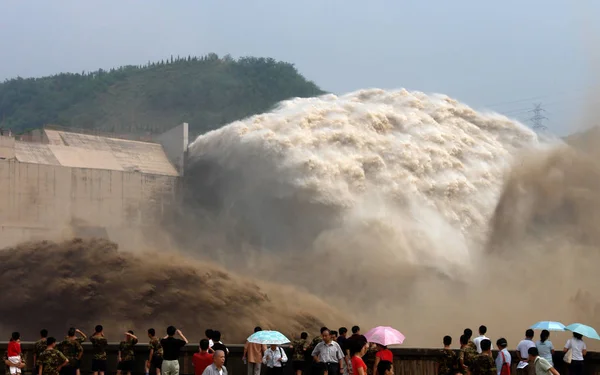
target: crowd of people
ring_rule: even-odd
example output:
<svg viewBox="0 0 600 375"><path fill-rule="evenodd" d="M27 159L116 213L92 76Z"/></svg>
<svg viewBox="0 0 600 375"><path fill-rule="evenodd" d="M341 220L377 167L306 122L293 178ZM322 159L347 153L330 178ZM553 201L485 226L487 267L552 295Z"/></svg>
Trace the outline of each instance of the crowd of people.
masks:
<svg viewBox="0 0 600 375"><path fill-rule="evenodd" d="M107 371L107 352L108 342L104 335L104 330L101 325L97 325L93 333L89 338L80 330L73 328L69 329L65 338L61 341L49 336L46 328L40 331L40 339L35 342L33 349L33 364L32 373L39 375L81 375L80 365L83 354L82 343L88 339L92 346L92 355L91 372L95 375L104 375ZM145 362L146 375L179 375L179 363L180 351L189 342L182 332L170 325L166 330L166 335L162 337L157 337L155 329L150 327L147 332L149 343L148 358ZM220 341L220 331L206 330L207 338L200 341L200 351L192 356L196 374L203 375L228 375L225 367L226 355L229 351L225 345ZM138 337L131 330L124 333L124 339L119 343L118 354L117 375L131 375L135 370L135 353L134 348L138 343ZM11 335L8 347L3 359L5 364L10 370L11 375L20 374L26 365L25 356L20 346L20 335L17 331Z"/></svg>
<svg viewBox="0 0 600 375"><path fill-rule="evenodd" d="M444 347L438 363L438 375L444 375L470 374L475 375L511 375L512 358L508 348L508 341L504 338L499 338L496 342L498 353L494 359L492 353L493 348L492 341L486 336L488 327L481 325L479 329L479 336L472 339L473 331L467 328L460 337L460 349L458 353L451 348L452 342L451 336L444 336L443 341ZM534 340L535 332L529 328L525 333L525 338L519 342L515 349L518 362L515 375L560 375L554 364L555 349L549 338L551 333L545 329L541 332L539 340ZM568 363L570 375L583 375L584 365L584 358L587 352L587 348L582 335L573 332L573 337L568 340L561 352L564 353L564 360Z"/></svg>
<svg viewBox="0 0 600 375"><path fill-rule="evenodd" d="M248 375L260 375L261 369L265 365L267 375L282 375L289 361L286 349L290 353L294 375L394 375L393 354L386 346L368 341L357 326L353 326L350 334L345 326L336 331L323 326L319 335L311 339L307 332L303 332L285 347L246 342L242 359L247 366ZM69 328L66 338L59 342L44 329L40 331L41 338L33 344L33 373L40 375L80 375L80 364L83 353L82 343L89 340L92 346L92 356L91 372L95 375L104 375L107 370L107 343L102 326L98 324L89 339L80 329ZM460 350L452 350L452 337L445 336L437 365L438 375L510 375L513 361L505 338L500 338L495 342L499 353L493 359L492 342L487 336L487 327L479 326L479 336L472 338L473 330L465 329L460 339ZM179 375L179 363L180 351L188 342L187 338L173 326L168 326L165 336L158 338L154 328L148 329L148 356L145 362L146 375ZM555 350L547 330L541 332L539 340L534 341L534 330L528 329L523 340L516 346L517 364L516 375L560 375L554 366ZM221 332L208 329L205 333L206 337L199 342L199 350L191 357L195 375L227 375L226 363L229 350L221 340ZM586 344L580 334L573 333L573 337L567 341L563 349L564 359L569 365L569 375L583 375L583 359L587 352ZM135 355L134 348L138 343L138 338L133 331L127 331L119 345L118 354L117 375L131 375L135 370ZM14 331L4 356L4 362L12 375L20 374L25 365L25 357L20 347L20 334ZM256 327L254 332L262 331L261 327Z"/></svg>
<svg viewBox="0 0 600 375"><path fill-rule="evenodd" d="M299 338L294 338L289 348L292 354L292 364L295 375L375 375L390 375L394 373L392 352L383 345L369 343L366 337L362 335L358 326L353 326L349 336L347 327L341 327L337 332L326 327L321 327L320 334L311 340L306 332L302 332ZM281 375L288 358L282 349L274 345L267 349L263 348L256 344L246 343L244 353L244 358L248 363L248 375L259 375L261 365L267 365L267 375Z"/></svg>

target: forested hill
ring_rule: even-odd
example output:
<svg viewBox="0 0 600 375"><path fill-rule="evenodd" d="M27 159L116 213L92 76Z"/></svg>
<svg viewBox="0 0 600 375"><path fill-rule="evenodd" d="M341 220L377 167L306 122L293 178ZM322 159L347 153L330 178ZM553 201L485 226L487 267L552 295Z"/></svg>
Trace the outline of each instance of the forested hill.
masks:
<svg viewBox="0 0 600 375"><path fill-rule="evenodd" d="M102 70L77 74L60 74L43 78L13 79L0 83L0 125L20 132L50 124L110 132L131 133L157 133L183 122L190 123L190 132L195 135L217 128L229 122L271 109L277 102L294 97L309 97L323 94L320 88L303 77L292 64L267 58L246 57L235 60L228 56L220 58L215 53L202 57L176 58L140 66L126 66L108 71Z"/></svg>

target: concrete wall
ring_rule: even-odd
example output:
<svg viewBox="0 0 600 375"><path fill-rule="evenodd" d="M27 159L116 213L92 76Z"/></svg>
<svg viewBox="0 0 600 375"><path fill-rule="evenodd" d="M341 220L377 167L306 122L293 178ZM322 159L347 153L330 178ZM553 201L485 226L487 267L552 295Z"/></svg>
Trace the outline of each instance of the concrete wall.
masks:
<svg viewBox="0 0 600 375"><path fill-rule="evenodd" d="M12 137L4 136L0 136L0 159L10 159L15 157L15 139Z"/></svg>
<svg viewBox="0 0 600 375"><path fill-rule="evenodd" d="M0 160L0 242L4 247L34 236L42 238L50 232L65 230L73 220L91 225L106 227L109 233L129 228L140 228L157 225L167 206L174 203L178 177L151 175L147 175L142 173L68 167L28 163L23 163L13 160Z"/></svg>
<svg viewBox="0 0 600 375"><path fill-rule="evenodd" d="M437 361L440 355L439 349L420 349L409 348L405 349L391 349L394 355L394 363L395 375L437 375ZM246 375L246 369L241 359L243 351L243 345L228 345L230 352L227 362L227 367L229 375ZM198 349L198 344L192 343L183 348L180 358L180 374L185 375L195 374L191 363L191 357ZM144 375L144 362L149 352L147 344L140 343L136 347L136 365L132 375ZM585 361L585 375L600 374L600 353L588 352ZM116 374L118 344L111 344L107 351L108 356L107 375ZM84 343L84 354L81 364L81 375L91 374L91 347L89 343ZM22 348L27 354L26 365L26 374L30 373L32 358L31 351L32 343L23 343ZM562 362L562 354L556 353L555 365L561 374L567 374L566 366ZM310 364L305 367L304 375L318 375L316 371L311 371ZM513 360L513 369L512 373L516 373L516 352L511 352ZM284 375L293 375L291 362L285 369ZM0 343L0 352L5 353L7 343ZM0 375L3 375L2 370L7 371L0 365ZM265 374L264 367L261 374ZM289 357L290 353L286 348ZM494 357L498 354L494 352Z"/></svg>
<svg viewBox="0 0 600 375"><path fill-rule="evenodd" d="M189 142L188 131L188 123L182 123L182 124L158 136L156 136L154 140L162 145L166 154L169 159L175 166L180 175L183 176L186 157Z"/></svg>

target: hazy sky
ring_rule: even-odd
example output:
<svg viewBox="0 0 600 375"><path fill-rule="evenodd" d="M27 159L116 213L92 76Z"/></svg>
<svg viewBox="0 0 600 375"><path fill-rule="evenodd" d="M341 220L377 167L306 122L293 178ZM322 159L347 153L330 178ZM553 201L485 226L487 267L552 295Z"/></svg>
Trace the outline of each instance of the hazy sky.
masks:
<svg viewBox="0 0 600 375"><path fill-rule="evenodd" d="M600 89L599 75L591 70L592 50L599 47L600 1L586 0L511 0L495 1L473 0L238 0L177 0L27 1L1 0L0 5L0 78L39 76L65 71L78 72L129 64L141 64L177 55L230 54L235 57L246 55L271 57L296 64L300 72L326 90L341 93L368 87L401 88L448 94L477 108L488 107L522 119L531 117L526 111L536 102L542 102L547 110L548 124L554 132L563 133L578 120L584 99L590 97L589 89ZM590 104L600 106L600 98Z"/></svg>

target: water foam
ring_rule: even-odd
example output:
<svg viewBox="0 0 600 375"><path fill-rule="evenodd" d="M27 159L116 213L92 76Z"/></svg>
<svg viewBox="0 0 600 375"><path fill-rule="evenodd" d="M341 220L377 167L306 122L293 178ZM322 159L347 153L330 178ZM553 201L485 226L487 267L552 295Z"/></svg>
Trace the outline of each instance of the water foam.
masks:
<svg viewBox="0 0 600 375"><path fill-rule="evenodd" d="M190 162L210 162L212 190L219 190L220 206L239 223L240 217L248 217L247 226L269 248L293 247L330 248L344 241L344 248L358 247L365 250L376 246L397 261L437 268L445 273L452 264L465 264L473 253L473 247L485 238L486 229L502 188L503 177L515 151L538 144L536 134L521 124L495 113L480 113L444 95L431 95L403 90L389 91L373 89L359 91L342 96L328 95L317 98L295 99L283 102L272 112L251 117L198 137L190 147Z"/></svg>

